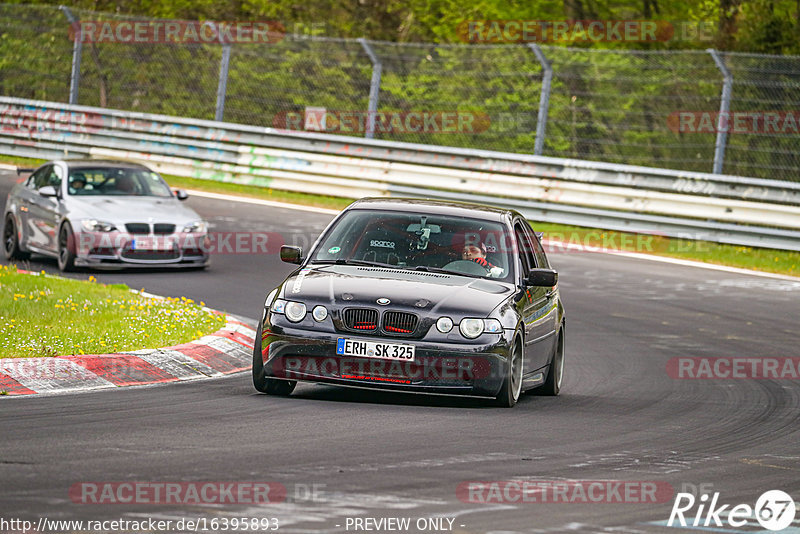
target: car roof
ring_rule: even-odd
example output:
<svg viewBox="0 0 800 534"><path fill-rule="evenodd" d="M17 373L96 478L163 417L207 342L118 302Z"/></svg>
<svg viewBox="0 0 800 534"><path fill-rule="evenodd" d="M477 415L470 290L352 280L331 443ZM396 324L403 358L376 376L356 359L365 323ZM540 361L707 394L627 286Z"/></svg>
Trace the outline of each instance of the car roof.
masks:
<svg viewBox="0 0 800 534"><path fill-rule="evenodd" d="M71 169L81 169L90 168L94 169L115 168L122 168L146 170L150 170L149 168L141 164L135 162L114 160L92 159L74 159L70 160L60 160L64 163Z"/></svg>
<svg viewBox="0 0 800 534"><path fill-rule="evenodd" d="M416 213L422 209L431 214L455 216L459 217L478 218L500 222L504 222L519 214L514 210L481 204L455 201L420 198L363 198L348 206L347 210L356 209L365 209L381 211L396 211Z"/></svg>

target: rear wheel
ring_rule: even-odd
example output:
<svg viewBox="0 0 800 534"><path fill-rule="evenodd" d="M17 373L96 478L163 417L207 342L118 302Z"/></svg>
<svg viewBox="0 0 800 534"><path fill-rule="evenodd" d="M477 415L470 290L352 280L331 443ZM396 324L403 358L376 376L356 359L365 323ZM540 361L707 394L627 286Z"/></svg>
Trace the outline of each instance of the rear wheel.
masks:
<svg viewBox="0 0 800 534"><path fill-rule="evenodd" d="M9 213L6 217L3 229L3 241L5 257L9 260L26 260L30 257L30 253L22 251L20 248L17 230L15 220L13 215Z"/></svg>
<svg viewBox="0 0 800 534"><path fill-rule="evenodd" d="M509 360L504 381L499 394L496 398L497 405L503 407L513 407L519 399L522 388L523 360L520 339L518 335L514 341L509 354Z"/></svg>
<svg viewBox="0 0 800 534"><path fill-rule="evenodd" d="M262 324L260 323L257 330L254 342L252 374L253 382L255 389L263 393L280 396L290 396L296 385L296 381L290 381L270 378L265 376L265 372L263 364L262 345Z"/></svg>
<svg viewBox="0 0 800 534"><path fill-rule="evenodd" d="M536 394L547 396L557 396L560 392L563 378L564 364L564 327L560 329L559 335L549 369L547 379L543 385L535 390Z"/></svg>
<svg viewBox="0 0 800 534"><path fill-rule="evenodd" d="M63 272L68 272L74 270L75 252L75 244L73 232L69 222L65 222L60 228L58 242L58 267Z"/></svg>

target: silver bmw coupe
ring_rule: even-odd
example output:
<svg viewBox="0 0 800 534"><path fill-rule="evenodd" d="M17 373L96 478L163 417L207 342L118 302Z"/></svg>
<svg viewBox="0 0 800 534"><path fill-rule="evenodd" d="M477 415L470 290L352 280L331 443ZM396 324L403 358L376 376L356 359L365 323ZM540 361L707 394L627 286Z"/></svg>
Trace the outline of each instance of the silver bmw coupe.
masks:
<svg viewBox="0 0 800 534"><path fill-rule="evenodd" d="M56 257L61 271L68 271L78 266L99 268L142 267L207 267L209 259L207 225L195 211L180 202L189 196L182 190L172 190L159 174L140 164L117 161L85 160L58 160L49 162L32 171L28 178L14 187L8 197L4 211L3 244L6 258L10 260L25 260L33 253ZM19 168L18 173L27 171Z"/></svg>

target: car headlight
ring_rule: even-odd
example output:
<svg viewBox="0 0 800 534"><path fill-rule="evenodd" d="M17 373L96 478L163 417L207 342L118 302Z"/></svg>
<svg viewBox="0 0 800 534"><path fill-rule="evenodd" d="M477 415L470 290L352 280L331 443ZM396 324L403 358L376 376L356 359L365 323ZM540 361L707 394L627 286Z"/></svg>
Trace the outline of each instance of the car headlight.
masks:
<svg viewBox="0 0 800 534"><path fill-rule="evenodd" d="M484 319L484 332L489 333L502 333L503 329L502 325L498 319Z"/></svg>
<svg viewBox="0 0 800 534"><path fill-rule="evenodd" d="M283 299L276 299L272 304L271 309L272 313L282 314L286 316L289 321L296 322L300 322L305 317L307 312L305 304L294 301L287 301Z"/></svg>
<svg viewBox="0 0 800 534"><path fill-rule="evenodd" d="M453 327L453 321L448 317L440 317L436 323L436 327L439 332L443 333L447 333L451 331Z"/></svg>
<svg viewBox="0 0 800 534"><path fill-rule="evenodd" d="M484 323L483 319L471 318L465 318L460 321L459 328L460 332L465 338L472 339L476 338L482 334L484 330Z"/></svg>
<svg viewBox="0 0 800 534"><path fill-rule="evenodd" d="M271 309L272 313L285 314L285 308L287 301L280 299L275 299L271 305Z"/></svg>
<svg viewBox="0 0 800 534"><path fill-rule="evenodd" d="M108 232L115 231L116 227L112 223L101 221L94 219L87 219L80 222L84 230L88 231L99 232Z"/></svg>
<svg viewBox="0 0 800 534"><path fill-rule="evenodd" d="M183 228L182 232L187 233L199 233L206 232L207 228L206 222L201 220L202 221L196 221L192 223L188 224Z"/></svg>
<svg viewBox="0 0 800 534"><path fill-rule="evenodd" d="M312 312L312 316L317 322L321 322L325 320L328 316L328 312L326 308L322 305L318 305L313 308Z"/></svg>
<svg viewBox="0 0 800 534"><path fill-rule="evenodd" d="M288 319L293 322L300 322L305 317L307 312L305 304L298 302L292 301L288 301L286 304L284 313L287 318Z"/></svg>

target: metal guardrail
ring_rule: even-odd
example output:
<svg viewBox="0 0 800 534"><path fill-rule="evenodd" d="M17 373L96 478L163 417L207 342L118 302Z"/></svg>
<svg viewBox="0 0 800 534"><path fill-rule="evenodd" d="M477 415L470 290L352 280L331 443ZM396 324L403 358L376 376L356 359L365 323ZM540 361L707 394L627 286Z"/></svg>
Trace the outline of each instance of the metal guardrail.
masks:
<svg viewBox="0 0 800 534"><path fill-rule="evenodd" d="M515 208L535 220L761 247L800 250L800 183L668 170L576 160L284 131L277 129L0 97L0 150L2 154L53 159L68 156L119 158L140 161L166 174L220 181L254 184L270 188L356 198L369 195L398 195L470 200Z"/></svg>

